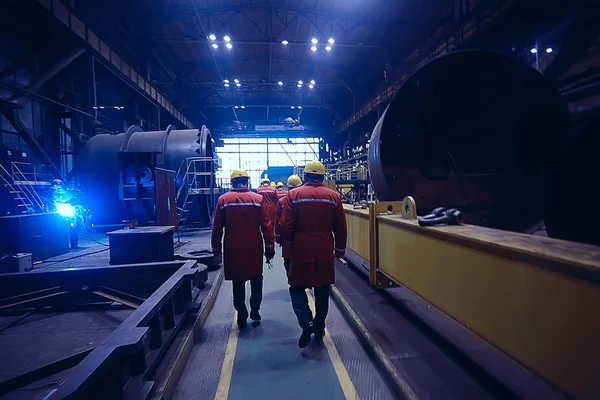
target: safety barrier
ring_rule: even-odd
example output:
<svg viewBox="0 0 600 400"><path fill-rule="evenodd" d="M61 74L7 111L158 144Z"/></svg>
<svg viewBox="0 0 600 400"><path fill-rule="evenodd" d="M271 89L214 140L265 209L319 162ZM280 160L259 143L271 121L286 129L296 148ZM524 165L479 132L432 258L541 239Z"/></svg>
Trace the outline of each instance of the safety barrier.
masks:
<svg viewBox="0 0 600 400"><path fill-rule="evenodd" d="M357 209L345 204L349 235L347 247L369 264L371 284L383 289L398 284L409 290L535 374L567 394L579 398L600 398L600 384L597 378L600 349L600 320L596 317L600 304L600 247L468 225L454 226L419 227L412 204L397 202L370 203L369 209Z"/></svg>

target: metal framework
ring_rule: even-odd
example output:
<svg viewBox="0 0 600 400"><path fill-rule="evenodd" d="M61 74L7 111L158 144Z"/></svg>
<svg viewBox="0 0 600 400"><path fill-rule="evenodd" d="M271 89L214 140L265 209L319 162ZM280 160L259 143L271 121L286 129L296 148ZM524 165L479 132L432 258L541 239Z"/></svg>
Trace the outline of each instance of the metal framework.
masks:
<svg viewBox="0 0 600 400"><path fill-rule="evenodd" d="M40 367L25 374L0 383L0 395L13 391L67 369L75 367L69 374L67 379L55 390L48 391L48 399L80 398L144 398L154 390L151 378L171 343L189 316L199 310L200 305L196 300L199 290L207 280L207 269L204 265L197 267L195 261L175 262L103 267L72 268L67 270L50 271L38 270L24 274L18 273L0 275L0 312L21 313L25 315L50 307L58 312L76 309L105 309L120 304L134 309L127 319L102 342L95 347Z"/></svg>

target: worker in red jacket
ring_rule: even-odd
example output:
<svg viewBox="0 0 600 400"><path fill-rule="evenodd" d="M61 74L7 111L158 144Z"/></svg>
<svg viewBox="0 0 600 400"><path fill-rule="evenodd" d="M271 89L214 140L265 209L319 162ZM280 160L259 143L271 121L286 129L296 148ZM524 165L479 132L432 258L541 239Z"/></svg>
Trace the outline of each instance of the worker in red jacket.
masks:
<svg viewBox="0 0 600 400"><path fill-rule="evenodd" d="M328 311L330 286L335 280L334 257L339 258L344 257L346 245L347 231L345 215L339 194L323 185L325 166L317 160L307 163L304 171L306 183L301 187L290 191L284 202L284 206L279 224L282 243L291 243L292 249L291 265L288 278L292 305L302 331L299 341L299 347L303 348L309 344L312 333L316 342L321 342L325 331L325 321ZM314 318L308 304L305 288L314 288L316 311Z"/></svg>
<svg viewBox="0 0 600 400"><path fill-rule="evenodd" d="M274 257L275 251L270 209L265 203L262 196L248 190L249 176L245 170L234 170L231 176L232 190L219 198L215 212L212 234L212 245L214 254L219 254L222 250L222 244L223 230L225 230L223 255L224 273L225 279L233 281L233 302L238 314L237 321L239 327L244 328L247 322L248 314L245 302L245 282L250 280L251 291L250 304L250 318L255 321L262 320L259 312L262 299L262 289L263 277L262 273L263 239L264 241L264 254L268 263Z"/></svg>
<svg viewBox="0 0 600 400"><path fill-rule="evenodd" d="M277 209L276 215L275 232L275 238L277 243L281 245L282 249L282 255L284 259L284 266L287 274L289 277L289 271L291 263L292 252L292 248L290 243L282 243L280 236L280 232L279 221L280 221L284 205L288 192L285 190L285 195L279 199ZM302 182L299 176L294 174L289 177L287 181L287 185L290 191L298 187L302 186Z"/></svg>
<svg viewBox="0 0 600 400"><path fill-rule="evenodd" d="M270 211L271 220L274 224L275 218L276 208L278 199L276 189L270 186L270 180L266 177L261 180L261 186L256 189L257 193L263 196L263 198Z"/></svg>
<svg viewBox="0 0 600 400"><path fill-rule="evenodd" d="M278 182L276 187L276 191L278 198L279 199L280 199L287 196L288 191L286 189L285 191L284 185L282 182ZM296 176L298 175L294 175L292 176ZM289 183L289 179L288 177L288 181Z"/></svg>

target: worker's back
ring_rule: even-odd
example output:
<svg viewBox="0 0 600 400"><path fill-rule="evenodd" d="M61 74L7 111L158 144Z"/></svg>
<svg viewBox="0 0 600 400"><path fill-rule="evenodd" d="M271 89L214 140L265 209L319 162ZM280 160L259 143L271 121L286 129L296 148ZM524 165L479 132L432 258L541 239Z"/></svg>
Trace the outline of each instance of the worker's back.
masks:
<svg viewBox="0 0 600 400"><path fill-rule="evenodd" d="M225 217L224 221L225 235L232 233L240 233L254 230L260 234L261 213L261 209L263 201L263 197L246 189L234 189L220 197L217 205L224 213Z"/></svg>
<svg viewBox="0 0 600 400"><path fill-rule="evenodd" d="M336 192L325 187L320 183L309 182L301 187L289 192L284 201L284 206L279 227L281 231L281 241L291 243L292 249L292 261L288 281L291 286L316 287L333 284L335 280L334 255L342 256L345 249L347 234L346 224L344 212L340 197Z"/></svg>
<svg viewBox="0 0 600 400"><path fill-rule="evenodd" d="M221 196L218 201L213 224L212 243L214 248L220 245L224 228L223 258L225 269L225 280L248 280L262 272L263 240L273 249L273 234L271 226L271 214L270 209L263 205L263 198L259 195L245 189L235 189Z"/></svg>
<svg viewBox="0 0 600 400"><path fill-rule="evenodd" d="M340 196L334 191L320 184L307 183L303 186L289 193L288 196L292 204L295 214L295 223L294 228L295 234L323 234L331 236L337 222L338 216L338 206L341 206Z"/></svg>
<svg viewBox="0 0 600 400"><path fill-rule="evenodd" d="M270 207L275 207L276 204L278 199L277 193L275 189L269 186L261 186L256 189L256 193L262 196Z"/></svg>

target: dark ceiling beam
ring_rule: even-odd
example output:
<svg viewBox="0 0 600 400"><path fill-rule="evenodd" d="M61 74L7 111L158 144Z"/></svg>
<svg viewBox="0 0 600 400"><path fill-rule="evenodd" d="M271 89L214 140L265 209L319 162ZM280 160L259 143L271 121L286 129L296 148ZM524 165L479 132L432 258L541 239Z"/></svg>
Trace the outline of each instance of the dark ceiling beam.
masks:
<svg viewBox="0 0 600 400"><path fill-rule="evenodd" d="M301 103L302 108L317 108L329 109L333 108L333 104L308 104L296 101L297 102L275 103L265 103L249 104L241 100L236 102L222 103L202 103L194 105L195 107L204 108L231 108L236 106L240 107L243 105L246 109L251 108L264 108L268 107L273 108L289 108L293 106L296 107Z"/></svg>
<svg viewBox="0 0 600 400"><path fill-rule="evenodd" d="M173 83L190 84L204 86L211 85L215 85L223 87L223 82L201 81L153 81L153 83L158 84L168 84ZM268 82L242 82L242 87L259 86L274 86L279 87L278 83ZM317 83L316 86L319 87L342 86L346 84L343 82L330 82L328 83ZM293 84L295 88L297 82L295 81L293 82L287 82L283 84L289 86ZM238 90L238 88L232 86L232 87L224 89L231 90ZM308 80L303 84L308 85Z"/></svg>
<svg viewBox="0 0 600 400"><path fill-rule="evenodd" d="M317 61L313 60L307 61L273 56L273 61L283 61L298 65L307 64L324 68L347 74L349 74L351 69L344 65L333 65L330 63ZM231 62L240 63L265 60L266 56L254 56L252 57L243 57L232 59L231 58ZM184 64L180 64L179 66L190 70L199 69L203 69L203 64L197 63L188 63Z"/></svg>
<svg viewBox="0 0 600 400"><path fill-rule="evenodd" d="M154 39L155 43L176 43L199 44L197 43L208 44L216 43L223 46L226 43L222 41L215 41L192 39ZM343 47L373 49L385 49L386 46L372 44L354 43L340 43L336 42L332 47ZM230 42L234 45L256 45L275 46L273 45L284 46L278 41L253 41L233 40ZM289 41L288 46L301 46L310 47L314 45L309 42L297 42ZM327 43L316 44L319 47L325 47Z"/></svg>
<svg viewBox="0 0 600 400"><path fill-rule="evenodd" d="M50 68L40 75L32 82L28 85L25 89L32 92L35 92L42 86L50 80L60 72L83 54L85 53L85 48L79 48L64 57ZM7 100L14 101L21 96L18 94L14 94Z"/></svg>
<svg viewBox="0 0 600 400"><path fill-rule="evenodd" d="M355 15L336 12L327 12L315 8L286 5L287 6L275 6L275 10L286 12L315 16L322 18L333 20L343 20L352 22L370 28L363 23L366 22ZM205 17L212 17L216 15L228 13L240 13L248 11L262 11L269 12L272 8L270 1L258 4L234 5L229 5L205 8L200 7L196 7L199 13ZM193 10L194 4L179 4L177 5L162 5L153 7L151 11L145 14L167 16L175 18ZM370 25L376 22L369 21Z"/></svg>

